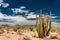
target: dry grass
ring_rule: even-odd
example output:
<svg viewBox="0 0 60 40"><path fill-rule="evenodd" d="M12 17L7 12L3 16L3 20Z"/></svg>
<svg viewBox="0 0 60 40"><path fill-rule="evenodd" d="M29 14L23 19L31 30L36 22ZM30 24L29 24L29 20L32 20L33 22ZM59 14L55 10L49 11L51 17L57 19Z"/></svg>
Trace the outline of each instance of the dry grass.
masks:
<svg viewBox="0 0 60 40"><path fill-rule="evenodd" d="M10 27L6 26L0 26L0 29L7 29L5 30L9 31L9 29L13 29L13 31L17 32L18 29L19 31L22 30L28 30L32 31L36 28L35 27L31 25L27 26L22 26L16 25L18 26L8 26ZM55 31L56 32L60 35L60 27L52 27L51 31Z"/></svg>

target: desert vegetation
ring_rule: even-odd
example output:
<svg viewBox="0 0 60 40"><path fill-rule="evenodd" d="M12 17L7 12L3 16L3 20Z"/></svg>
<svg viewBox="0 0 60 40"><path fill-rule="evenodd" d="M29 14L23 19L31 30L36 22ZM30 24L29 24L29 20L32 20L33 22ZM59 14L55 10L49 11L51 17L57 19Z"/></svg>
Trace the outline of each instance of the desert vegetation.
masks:
<svg viewBox="0 0 60 40"><path fill-rule="evenodd" d="M49 18L47 12L44 16L43 18L42 11L43 10L40 10L40 14L37 16L36 14L36 24L34 25L21 25L17 24L13 26L5 25L1 25L0 28L0 39L3 40L3 38L6 38L4 40L11 40L9 39L14 40L47 40L51 39L49 40L54 39L55 40L56 39L60 40L60 28L58 27L54 27L50 26L52 25L51 21L52 22L51 16L51 12L50 11L50 16Z"/></svg>
<svg viewBox="0 0 60 40"><path fill-rule="evenodd" d="M42 38L39 38L38 34L36 30L35 25L27 25L23 26L23 29L21 25L17 25L17 28L15 24L15 26L8 26L10 27L6 26L0 26L0 37L2 37L1 40L2 40L3 37L8 39L3 39L5 40L9 39L10 40L10 39L15 40L41 40L45 38L40 39ZM60 28L58 27L52 27L50 31L55 32L57 31L58 35L60 35Z"/></svg>
<svg viewBox="0 0 60 40"><path fill-rule="evenodd" d="M42 10L40 10L40 15L39 13L38 18L36 15L37 20L36 21L36 29L39 37L42 38L48 36L51 29L51 11L50 14L50 18L47 13L44 15L44 19L42 15Z"/></svg>

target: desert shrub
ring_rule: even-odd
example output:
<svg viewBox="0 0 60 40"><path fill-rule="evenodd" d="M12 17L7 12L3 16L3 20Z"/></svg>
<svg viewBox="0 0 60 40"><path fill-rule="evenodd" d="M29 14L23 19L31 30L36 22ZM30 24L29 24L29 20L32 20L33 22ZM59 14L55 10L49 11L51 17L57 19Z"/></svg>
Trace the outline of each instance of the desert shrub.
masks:
<svg viewBox="0 0 60 40"><path fill-rule="evenodd" d="M31 26L28 26L31 31L33 31L34 27L35 26L29 25Z"/></svg>
<svg viewBox="0 0 60 40"><path fill-rule="evenodd" d="M21 25L17 24L13 27L15 27L15 29L20 29L21 27Z"/></svg>
<svg viewBox="0 0 60 40"><path fill-rule="evenodd" d="M33 27L30 27L30 30L33 31Z"/></svg>
<svg viewBox="0 0 60 40"><path fill-rule="evenodd" d="M15 25L10 27L12 30L13 28L13 31L17 32L17 30L21 28L21 25L17 24Z"/></svg>

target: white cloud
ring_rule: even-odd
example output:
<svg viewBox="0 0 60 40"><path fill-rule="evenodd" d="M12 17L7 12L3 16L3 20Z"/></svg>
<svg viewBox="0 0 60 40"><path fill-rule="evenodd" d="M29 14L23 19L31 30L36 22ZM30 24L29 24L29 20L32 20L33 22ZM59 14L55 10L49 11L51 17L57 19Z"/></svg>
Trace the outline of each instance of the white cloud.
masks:
<svg viewBox="0 0 60 40"><path fill-rule="evenodd" d="M16 25L14 23L4 22L0 22L0 25L7 25L5 24L10 25Z"/></svg>
<svg viewBox="0 0 60 40"><path fill-rule="evenodd" d="M31 21L33 20L28 20L22 16L17 16L19 15L15 16L9 16L5 14L0 13L0 20L6 19L8 21L6 22L2 21L1 23L0 21L0 25L4 24L13 25L17 24L26 25L34 25L36 22L36 20ZM52 22L52 26L54 26L57 27L55 26L59 27L60 25L60 23L56 22ZM34 18L37 16L33 16L32 12L30 15L29 13L29 17L27 16L29 18ZM32 17L30 17L30 16L31 16ZM11 23L11 21L12 21L12 22Z"/></svg>
<svg viewBox="0 0 60 40"><path fill-rule="evenodd" d="M2 18L8 15L4 14L3 15L0 11L0 18Z"/></svg>
<svg viewBox="0 0 60 40"><path fill-rule="evenodd" d="M2 3L2 7L6 8L7 7L10 5L7 3Z"/></svg>
<svg viewBox="0 0 60 40"><path fill-rule="evenodd" d="M5 24L12 25L10 24L14 25L16 24L27 25L34 24L35 23L35 19L34 21L30 20L28 20L22 16L9 16L5 14L0 13L0 20L6 19L8 22L0 22L0 24ZM10 22L11 21L13 22Z"/></svg>
<svg viewBox="0 0 60 40"><path fill-rule="evenodd" d="M52 16L53 20L55 18L58 18L58 16Z"/></svg>
<svg viewBox="0 0 60 40"><path fill-rule="evenodd" d="M12 12L16 14L21 13L28 13L30 11L28 10L23 9L27 7L23 6L19 7L21 8L11 8L12 11L14 11Z"/></svg>
<svg viewBox="0 0 60 40"><path fill-rule="evenodd" d="M28 18L36 18L36 15L30 15L28 16L26 17Z"/></svg>
<svg viewBox="0 0 60 40"><path fill-rule="evenodd" d="M3 0L0 0L0 7L2 4Z"/></svg>
<svg viewBox="0 0 60 40"><path fill-rule="evenodd" d="M0 3L4 2L2 1L4 0L0 0Z"/></svg>
<svg viewBox="0 0 60 40"><path fill-rule="evenodd" d="M27 18L36 18L36 14L33 13L35 12L30 12L30 13L26 15L28 15ZM51 16L53 20L54 19L60 17L58 16ZM49 14L48 17L50 17ZM44 18L44 13L43 16ZM37 16L38 16L38 15L37 14Z"/></svg>
<svg viewBox="0 0 60 40"><path fill-rule="evenodd" d="M0 19L11 19L17 21L25 21L27 20L23 17L21 16L9 16L5 14L0 13Z"/></svg>
<svg viewBox="0 0 60 40"><path fill-rule="evenodd" d="M33 15L34 12L29 12L31 13L27 14L28 15Z"/></svg>
<svg viewBox="0 0 60 40"><path fill-rule="evenodd" d="M32 14L35 12L29 12L31 13L27 14L27 16L28 14L27 19L30 18L36 18L36 14Z"/></svg>
<svg viewBox="0 0 60 40"><path fill-rule="evenodd" d="M56 22L52 22L52 26L59 27L60 27L60 23Z"/></svg>
<svg viewBox="0 0 60 40"><path fill-rule="evenodd" d="M25 6L21 6L20 9L22 9L27 8Z"/></svg>
<svg viewBox="0 0 60 40"><path fill-rule="evenodd" d="M0 0L0 6L5 8L9 6L9 4L4 2L4 0Z"/></svg>

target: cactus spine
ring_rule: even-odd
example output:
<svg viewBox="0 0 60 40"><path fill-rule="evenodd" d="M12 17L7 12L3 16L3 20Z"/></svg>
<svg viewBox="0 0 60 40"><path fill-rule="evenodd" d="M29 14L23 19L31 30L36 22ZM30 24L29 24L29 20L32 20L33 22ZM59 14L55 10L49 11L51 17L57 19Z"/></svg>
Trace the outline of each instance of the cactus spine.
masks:
<svg viewBox="0 0 60 40"><path fill-rule="evenodd" d="M42 14L42 10L40 10L40 14L37 16L39 17L35 16L37 17L36 24L37 32L39 37L47 37L45 36L49 35L50 29L51 29L51 11L50 14L50 18L49 18L48 18L48 14L46 14L43 18ZM49 21L48 19L49 19L50 19Z"/></svg>

